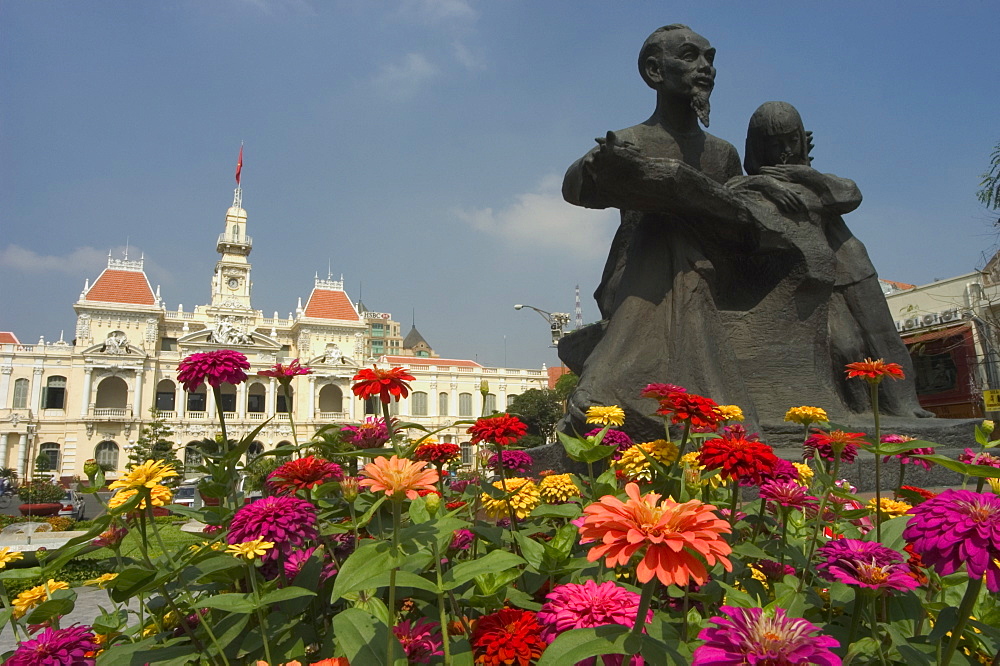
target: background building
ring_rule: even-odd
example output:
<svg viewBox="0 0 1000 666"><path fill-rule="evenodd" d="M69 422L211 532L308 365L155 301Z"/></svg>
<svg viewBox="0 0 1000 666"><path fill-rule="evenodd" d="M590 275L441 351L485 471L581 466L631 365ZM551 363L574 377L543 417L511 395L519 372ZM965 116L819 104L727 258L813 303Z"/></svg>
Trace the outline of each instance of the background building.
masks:
<svg viewBox="0 0 1000 666"><path fill-rule="evenodd" d="M112 259L92 284L88 280L77 302L74 340L22 344L13 333L0 333L0 466L14 467L23 478L41 452L49 456L50 468L65 480L83 476L82 465L89 457L120 471L127 464L128 455L153 407L172 429L179 457L196 464L197 451L187 445L218 434L218 412L209 386L188 393L176 380L177 363L192 353L225 348L243 352L251 362L250 380L238 386L223 385L221 406L230 437L241 437L266 422L255 441L257 451L292 441L294 431L300 442L308 440L318 428L329 423L359 421L367 414L381 414L380 406L355 399L350 389L352 376L365 364L409 366L415 378L410 396L392 407L401 418L435 429L482 414L483 408L503 410L514 394L547 386L547 369L486 368L472 361L440 358L414 327L404 341L390 314L373 312L346 296L342 280L315 277L311 294L286 319L253 309L249 235L239 187L216 246L220 256L211 279L211 303L169 311L144 272L143 259ZM314 373L294 378L287 400L275 379L255 376L257 371L297 358ZM437 438L458 443L464 438L464 426L446 428ZM479 391L484 379L492 391L483 399Z"/></svg>

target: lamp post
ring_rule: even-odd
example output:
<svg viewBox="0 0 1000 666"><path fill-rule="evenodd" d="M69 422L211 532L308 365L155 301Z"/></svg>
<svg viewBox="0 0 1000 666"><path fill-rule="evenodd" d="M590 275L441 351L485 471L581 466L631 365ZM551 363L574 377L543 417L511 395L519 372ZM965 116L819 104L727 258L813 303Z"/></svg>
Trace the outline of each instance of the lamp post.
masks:
<svg viewBox="0 0 1000 666"><path fill-rule="evenodd" d="M525 308L533 310L543 317L549 325L551 334L552 342L551 347L557 347L559 340L564 336L563 327L570 322L570 315L567 313L552 313L529 305L519 304L515 304L513 309L518 310Z"/></svg>

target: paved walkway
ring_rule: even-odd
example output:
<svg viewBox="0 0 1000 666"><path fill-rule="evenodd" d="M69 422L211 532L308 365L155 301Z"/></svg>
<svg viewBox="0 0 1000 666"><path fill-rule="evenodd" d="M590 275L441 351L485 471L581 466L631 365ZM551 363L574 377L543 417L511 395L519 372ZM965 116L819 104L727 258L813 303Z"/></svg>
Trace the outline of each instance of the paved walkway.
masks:
<svg viewBox="0 0 1000 666"><path fill-rule="evenodd" d="M91 587L81 586L72 589L78 594L74 611L60 619L60 627L66 627L76 623L89 625L102 612L99 606L110 611L115 607L106 590ZM6 652L15 648L17 643L9 624L0 633L0 653Z"/></svg>

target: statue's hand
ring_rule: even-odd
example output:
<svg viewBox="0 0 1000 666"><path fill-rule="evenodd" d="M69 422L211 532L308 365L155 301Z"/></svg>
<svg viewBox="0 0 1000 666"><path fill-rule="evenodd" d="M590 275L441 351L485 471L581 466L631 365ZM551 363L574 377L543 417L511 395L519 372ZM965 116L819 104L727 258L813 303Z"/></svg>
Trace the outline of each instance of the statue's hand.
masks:
<svg viewBox="0 0 1000 666"><path fill-rule="evenodd" d="M627 177L634 177L639 175L643 169L641 165L644 160L635 144L627 141L621 141L614 132L609 131L606 136L595 139L598 144L599 148L591 154L587 167L592 173L610 173Z"/></svg>
<svg viewBox="0 0 1000 666"><path fill-rule="evenodd" d="M760 167L760 173L784 182L797 183L804 183L810 179L816 172L812 167L804 165L788 164Z"/></svg>
<svg viewBox="0 0 1000 666"><path fill-rule="evenodd" d="M782 212L789 213L806 212L806 206L798 194L783 185L771 175L767 174L763 177L753 179L753 188L760 192L776 204ZM764 167L760 170L763 175L765 168L769 169L777 167Z"/></svg>

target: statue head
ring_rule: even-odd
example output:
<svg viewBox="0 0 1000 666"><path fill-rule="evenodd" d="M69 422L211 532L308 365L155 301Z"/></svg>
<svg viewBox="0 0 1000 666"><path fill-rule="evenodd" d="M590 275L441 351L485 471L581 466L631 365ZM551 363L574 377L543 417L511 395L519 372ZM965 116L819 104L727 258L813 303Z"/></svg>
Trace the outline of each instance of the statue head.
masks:
<svg viewBox="0 0 1000 666"><path fill-rule="evenodd" d="M706 39L683 24L671 24L657 29L648 37L641 48L638 60L639 71L646 84L673 103L691 105L705 127L709 125L709 98L713 89L716 71L713 63L716 51Z"/></svg>
<svg viewBox="0 0 1000 666"><path fill-rule="evenodd" d="M811 161L807 137L800 115L794 107L786 102L773 101L762 104L753 114L749 122L745 150L744 167L748 175L758 175L761 167L788 164L809 165Z"/></svg>

